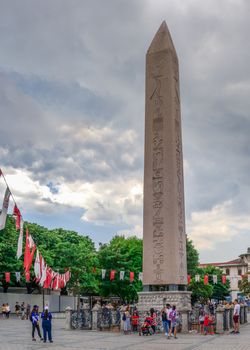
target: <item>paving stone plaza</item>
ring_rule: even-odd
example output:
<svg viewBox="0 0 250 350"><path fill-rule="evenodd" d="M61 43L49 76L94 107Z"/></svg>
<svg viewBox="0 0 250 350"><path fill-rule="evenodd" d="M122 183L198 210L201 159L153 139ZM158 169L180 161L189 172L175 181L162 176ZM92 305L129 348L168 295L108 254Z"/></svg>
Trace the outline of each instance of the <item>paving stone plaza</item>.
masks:
<svg viewBox="0 0 250 350"><path fill-rule="evenodd" d="M32 342L31 337L31 323L28 321L22 321L15 318L7 320L0 319L0 350L10 350L53 349L53 350L66 349L115 350L123 350L127 349L140 350L147 350L151 349L158 350L168 349L177 350L206 350L210 349L217 350L250 350L250 324L241 327L239 335L223 334L225 335L211 335L203 336L195 334L182 334L178 335L178 339L173 339L167 340L163 334L152 336L124 335L119 333L101 332L77 330L65 331L65 320L53 320L53 334L54 344L39 342L41 341Z"/></svg>

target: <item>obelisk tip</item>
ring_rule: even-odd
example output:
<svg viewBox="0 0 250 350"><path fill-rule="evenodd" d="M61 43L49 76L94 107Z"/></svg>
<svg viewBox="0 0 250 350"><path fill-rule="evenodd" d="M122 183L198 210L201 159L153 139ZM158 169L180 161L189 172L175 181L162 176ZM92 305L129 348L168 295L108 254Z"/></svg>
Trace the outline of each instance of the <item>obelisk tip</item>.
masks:
<svg viewBox="0 0 250 350"><path fill-rule="evenodd" d="M177 54L176 53L171 36L167 25L165 19L161 24L152 41L148 49L147 53L149 54L155 52L162 51L168 49L172 50L175 54Z"/></svg>

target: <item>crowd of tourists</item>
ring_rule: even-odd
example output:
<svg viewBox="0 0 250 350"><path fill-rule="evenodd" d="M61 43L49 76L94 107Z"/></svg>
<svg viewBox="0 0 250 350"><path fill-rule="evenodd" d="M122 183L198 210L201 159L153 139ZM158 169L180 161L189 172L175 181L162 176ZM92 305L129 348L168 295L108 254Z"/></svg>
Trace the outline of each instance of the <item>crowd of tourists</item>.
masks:
<svg viewBox="0 0 250 350"><path fill-rule="evenodd" d="M199 309L198 310L198 320L196 320L193 312L191 312L190 318L191 324L199 326L196 330L194 327L191 331L196 331L202 335L215 335L216 318L215 316L216 310L219 305L224 307L226 310L231 309L233 313L233 324L234 328L231 332L231 334L240 334L239 329L240 307L246 304L244 302L240 302L236 299L232 302L224 301L218 304L210 301L203 305L203 304L198 305Z"/></svg>
<svg viewBox="0 0 250 350"><path fill-rule="evenodd" d="M177 310L175 305L166 304L159 313L153 307L140 318L139 313L136 307L132 308L128 305L125 309L122 316L124 334L138 333L140 335L152 335L156 334L157 330L163 331L169 340L171 336L177 339L177 329L181 323L181 315Z"/></svg>
<svg viewBox="0 0 250 350"><path fill-rule="evenodd" d="M182 322L181 317L181 313L177 310L175 305L166 304L160 312L152 308L147 312L143 314L139 313L136 307L131 307L128 305L123 311L122 317L124 334L138 333L140 335L153 335L163 331L168 340L172 337L177 340L177 332L180 328ZM190 332L200 333L202 335L214 335L216 327L216 309L218 304L208 301L207 303L198 305L198 313L195 317L193 312L190 313ZM234 302L222 302L221 305L223 305L225 309L232 309L233 323L233 329L230 334L239 334L240 312L240 308L243 304L236 299Z"/></svg>

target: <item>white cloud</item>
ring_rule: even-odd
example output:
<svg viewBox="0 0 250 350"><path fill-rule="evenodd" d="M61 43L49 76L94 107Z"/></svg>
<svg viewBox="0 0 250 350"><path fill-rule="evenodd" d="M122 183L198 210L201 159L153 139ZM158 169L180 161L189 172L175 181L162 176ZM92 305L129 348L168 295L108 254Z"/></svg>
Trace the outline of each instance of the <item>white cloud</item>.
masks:
<svg viewBox="0 0 250 350"><path fill-rule="evenodd" d="M226 242L233 240L237 236L243 231L249 230L250 226L250 218L248 215L240 214L235 214L233 209L233 205L232 201L227 201L220 204L214 206L211 210L207 211L196 212L192 213L191 218L188 222L187 225L189 237L193 240L196 247L202 251L213 250L217 246Z"/></svg>

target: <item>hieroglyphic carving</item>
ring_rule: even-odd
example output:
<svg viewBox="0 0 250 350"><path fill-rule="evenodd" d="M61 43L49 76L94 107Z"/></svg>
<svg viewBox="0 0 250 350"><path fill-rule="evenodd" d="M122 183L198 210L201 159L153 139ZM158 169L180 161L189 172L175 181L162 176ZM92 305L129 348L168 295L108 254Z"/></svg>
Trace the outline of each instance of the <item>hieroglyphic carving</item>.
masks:
<svg viewBox="0 0 250 350"><path fill-rule="evenodd" d="M164 63L165 59L160 59L158 63L152 66L151 74L151 78L154 82L154 90L150 97L153 109L152 130L152 142L153 146L152 161L152 186L153 206L152 210L153 234L152 241L153 249L153 261L154 270L153 270L156 283L161 283L164 270L163 266L164 264L164 228L163 230L164 222L163 209L164 183L163 174L164 170L163 159L164 154L163 149L163 103L162 86L164 77L163 73Z"/></svg>
<svg viewBox="0 0 250 350"><path fill-rule="evenodd" d="M179 82L178 65L177 58L173 56L173 70L174 88L174 92L175 96L174 98L175 120L175 141L176 159L177 193L177 206L178 228L178 238L179 246L178 244L179 262L179 273L180 283L182 284L186 283L186 278L185 261L184 263L185 255L185 229L184 208L184 204L183 191L184 187L183 182L183 168L182 161L183 163L182 154L181 127L180 114Z"/></svg>

